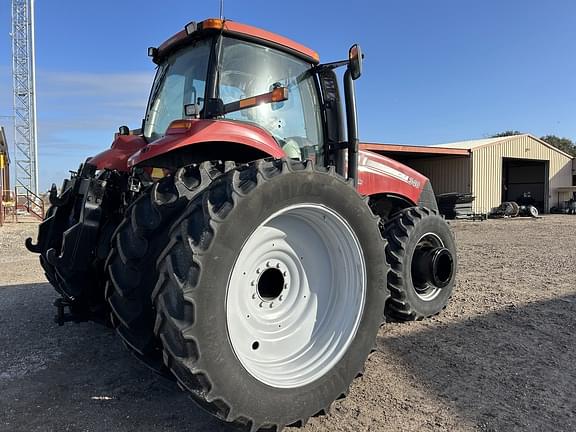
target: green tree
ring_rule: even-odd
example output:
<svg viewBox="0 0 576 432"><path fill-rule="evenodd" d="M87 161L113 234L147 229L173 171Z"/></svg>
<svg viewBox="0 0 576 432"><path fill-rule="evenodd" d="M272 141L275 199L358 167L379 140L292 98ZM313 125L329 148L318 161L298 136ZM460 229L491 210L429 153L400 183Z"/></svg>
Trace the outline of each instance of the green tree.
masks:
<svg viewBox="0 0 576 432"><path fill-rule="evenodd" d="M508 130L503 132L502 132L492 135L491 138L507 137L508 136L522 135L524 133L516 130Z"/></svg>
<svg viewBox="0 0 576 432"><path fill-rule="evenodd" d="M573 156L576 156L576 144L571 140L567 138L561 138L557 136L553 135L547 135L540 138L540 139L557 148Z"/></svg>

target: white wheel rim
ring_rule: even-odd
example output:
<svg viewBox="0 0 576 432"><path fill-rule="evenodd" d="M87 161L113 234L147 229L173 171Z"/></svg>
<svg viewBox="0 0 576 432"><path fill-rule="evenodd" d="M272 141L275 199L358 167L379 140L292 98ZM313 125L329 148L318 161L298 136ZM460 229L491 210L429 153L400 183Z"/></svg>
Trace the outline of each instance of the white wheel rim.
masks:
<svg viewBox="0 0 576 432"><path fill-rule="evenodd" d="M356 335L362 316L366 294L366 268L360 243L348 223L339 215L327 207L316 204L298 204L280 210L258 226L245 243L236 260L229 279L226 302L226 315L229 339L234 352L243 366L253 377L270 386L281 388L293 388L311 383L323 376L343 357Z"/></svg>

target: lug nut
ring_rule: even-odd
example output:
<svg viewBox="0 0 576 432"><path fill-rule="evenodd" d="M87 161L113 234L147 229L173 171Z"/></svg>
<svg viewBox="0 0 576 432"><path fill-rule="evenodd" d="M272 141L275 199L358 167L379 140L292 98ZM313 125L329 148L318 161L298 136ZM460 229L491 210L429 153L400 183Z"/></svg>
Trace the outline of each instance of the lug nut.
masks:
<svg viewBox="0 0 576 432"><path fill-rule="evenodd" d="M270 263L268 260L266 263L266 267L270 267Z"/></svg>

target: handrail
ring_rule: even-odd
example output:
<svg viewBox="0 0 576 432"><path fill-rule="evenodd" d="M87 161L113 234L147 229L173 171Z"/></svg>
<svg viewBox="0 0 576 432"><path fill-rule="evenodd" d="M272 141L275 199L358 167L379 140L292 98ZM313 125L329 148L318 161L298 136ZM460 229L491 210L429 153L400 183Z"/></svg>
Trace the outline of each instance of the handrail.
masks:
<svg viewBox="0 0 576 432"><path fill-rule="evenodd" d="M30 215L34 216L40 220L44 219L45 206L42 198L30 190L26 187L18 184L15 188L15 213L17 214L19 210L24 210Z"/></svg>
<svg viewBox="0 0 576 432"><path fill-rule="evenodd" d="M12 221L15 221L16 215L15 206L16 202L15 197L15 192L11 190L0 190L0 227L6 222L8 222L7 217L10 212Z"/></svg>

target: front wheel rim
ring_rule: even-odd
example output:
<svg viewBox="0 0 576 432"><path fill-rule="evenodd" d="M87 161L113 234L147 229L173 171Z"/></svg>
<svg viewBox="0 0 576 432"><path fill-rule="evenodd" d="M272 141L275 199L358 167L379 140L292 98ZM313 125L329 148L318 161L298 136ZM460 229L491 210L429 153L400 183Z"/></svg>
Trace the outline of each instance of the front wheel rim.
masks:
<svg viewBox="0 0 576 432"><path fill-rule="evenodd" d="M416 295L423 301L432 301L441 293L442 289L449 285L453 277L454 265L453 256L449 249L445 247L444 242L437 233L429 232L420 237L417 243L412 257L411 272L412 281Z"/></svg>
<svg viewBox="0 0 576 432"><path fill-rule="evenodd" d="M230 344L242 365L253 377L270 386L281 388L295 388L314 382L324 375L344 356L353 340L359 327L366 299L366 268L360 243L347 221L331 209L319 204L297 204L276 212L257 227L244 244L236 260L229 279L226 301L226 317Z"/></svg>

